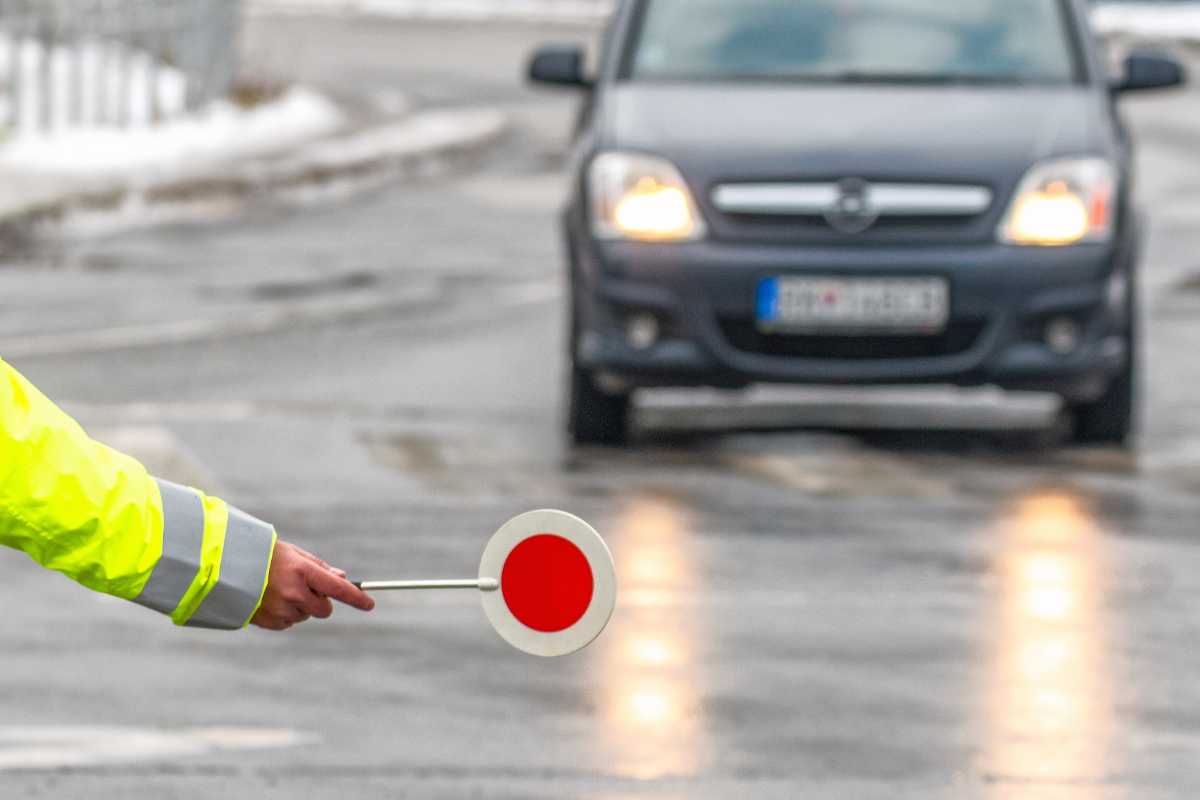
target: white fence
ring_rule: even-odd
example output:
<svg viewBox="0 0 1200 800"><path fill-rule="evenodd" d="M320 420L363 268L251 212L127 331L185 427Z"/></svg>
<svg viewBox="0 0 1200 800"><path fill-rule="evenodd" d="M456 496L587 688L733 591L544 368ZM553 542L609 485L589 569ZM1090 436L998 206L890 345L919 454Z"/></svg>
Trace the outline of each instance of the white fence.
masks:
<svg viewBox="0 0 1200 800"><path fill-rule="evenodd" d="M235 74L241 0L0 0L0 126L24 135L82 126L130 126L150 123L193 110L227 92Z"/></svg>

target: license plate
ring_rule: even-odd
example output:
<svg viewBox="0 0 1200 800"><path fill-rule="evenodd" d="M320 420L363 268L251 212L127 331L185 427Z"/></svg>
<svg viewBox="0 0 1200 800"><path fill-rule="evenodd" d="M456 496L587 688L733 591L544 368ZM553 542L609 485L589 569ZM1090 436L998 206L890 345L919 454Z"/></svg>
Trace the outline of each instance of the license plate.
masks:
<svg viewBox="0 0 1200 800"><path fill-rule="evenodd" d="M814 277L776 277L764 280L759 284L757 300L757 324L763 332L836 332L846 334L872 334L881 332L937 334L943 332L949 319L950 297L948 281L942 278L847 279Z"/></svg>

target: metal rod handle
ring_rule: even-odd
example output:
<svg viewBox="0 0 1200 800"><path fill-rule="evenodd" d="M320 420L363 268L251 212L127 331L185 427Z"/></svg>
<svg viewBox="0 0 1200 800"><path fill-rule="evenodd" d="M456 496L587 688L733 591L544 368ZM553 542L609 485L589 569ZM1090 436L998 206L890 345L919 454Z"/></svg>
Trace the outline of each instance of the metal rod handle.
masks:
<svg viewBox="0 0 1200 800"><path fill-rule="evenodd" d="M382 581L366 581L354 582L354 585L366 591L418 590L439 589L476 589L487 592L499 590L499 580L491 578L468 580L422 580Z"/></svg>

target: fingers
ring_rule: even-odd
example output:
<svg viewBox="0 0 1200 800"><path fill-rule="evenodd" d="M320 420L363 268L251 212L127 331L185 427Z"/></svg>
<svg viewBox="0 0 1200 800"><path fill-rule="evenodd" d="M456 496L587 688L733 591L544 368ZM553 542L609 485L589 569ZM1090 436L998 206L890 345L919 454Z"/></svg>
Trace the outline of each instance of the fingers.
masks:
<svg viewBox="0 0 1200 800"><path fill-rule="evenodd" d="M314 615L300 607L289 605L273 613L261 613L256 615L252 621L255 626L274 631L286 631L298 624L308 621ZM329 604L329 600L324 600L325 604Z"/></svg>
<svg viewBox="0 0 1200 800"><path fill-rule="evenodd" d="M327 619L333 615L333 606L331 601L326 597L318 595L316 604L311 611L311 616L320 619Z"/></svg>
<svg viewBox="0 0 1200 800"><path fill-rule="evenodd" d="M320 619L327 619L333 614L332 602L326 597L308 590L305 596L295 604L295 608L304 614L306 618L313 617Z"/></svg>
<svg viewBox="0 0 1200 800"><path fill-rule="evenodd" d="M315 567L308 570L306 576L309 588L318 595L323 595L337 600L352 607L365 611L369 611L374 608L374 602L371 597L343 577L337 576L327 571Z"/></svg>
<svg viewBox="0 0 1200 800"><path fill-rule="evenodd" d="M341 577L345 578L348 574L343 570L333 567L328 563L319 557L297 546L293 546L299 555L329 571Z"/></svg>
<svg viewBox="0 0 1200 800"><path fill-rule="evenodd" d="M362 610L371 610L375 604L373 600L347 580L343 571L333 568L320 558L292 544L280 541L277 545L263 599L252 620L253 625L280 632L312 618L325 619L333 614L332 598Z"/></svg>

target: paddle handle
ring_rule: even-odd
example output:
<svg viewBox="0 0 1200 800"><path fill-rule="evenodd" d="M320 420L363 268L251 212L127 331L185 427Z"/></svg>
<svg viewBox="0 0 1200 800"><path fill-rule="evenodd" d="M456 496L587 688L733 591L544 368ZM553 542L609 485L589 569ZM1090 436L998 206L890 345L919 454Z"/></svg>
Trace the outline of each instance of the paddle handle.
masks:
<svg viewBox="0 0 1200 800"><path fill-rule="evenodd" d="M495 591L500 588L499 580L492 578L456 580L410 580L388 581L360 581L354 582L355 586L365 591L396 591L442 589L475 589L486 592Z"/></svg>

